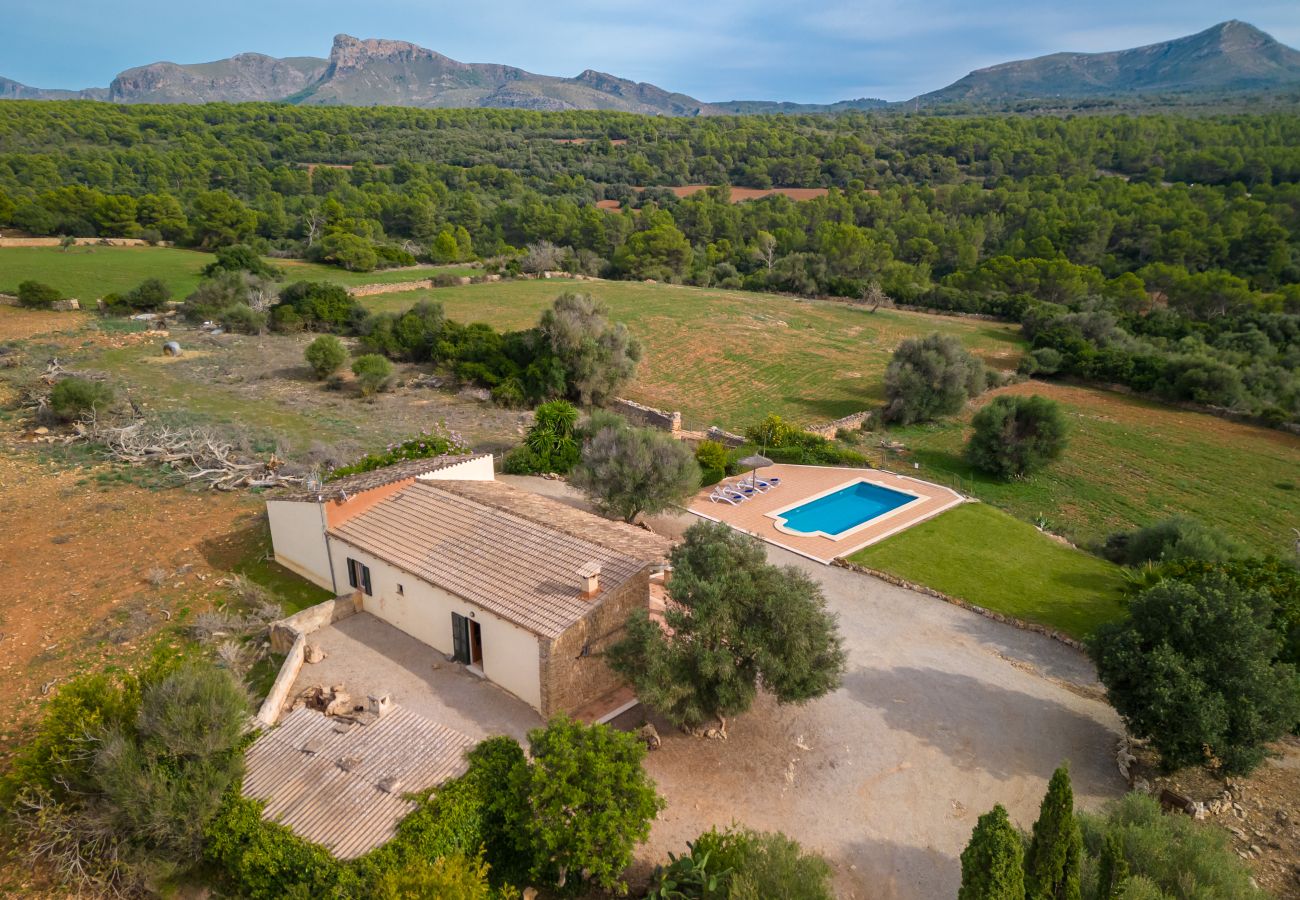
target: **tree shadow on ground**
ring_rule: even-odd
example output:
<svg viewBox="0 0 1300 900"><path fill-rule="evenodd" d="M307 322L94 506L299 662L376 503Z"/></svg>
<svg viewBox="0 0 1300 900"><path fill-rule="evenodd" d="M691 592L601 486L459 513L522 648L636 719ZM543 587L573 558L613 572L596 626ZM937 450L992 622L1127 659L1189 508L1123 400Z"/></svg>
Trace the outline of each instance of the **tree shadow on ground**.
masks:
<svg viewBox="0 0 1300 900"><path fill-rule="evenodd" d="M972 614L955 620L954 626L991 648L999 655L1030 665L1035 673L1052 680L1063 681L1087 688L1097 688L1096 672L1087 654L1049 637Z"/></svg>
<svg viewBox="0 0 1300 900"><path fill-rule="evenodd" d="M848 843L844 853L846 865L839 867L835 882L842 893L847 888L853 896L878 900L925 900L929 898L954 896L960 881L960 863L958 859L934 848L910 846L879 838L865 838Z"/></svg>
<svg viewBox="0 0 1300 900"><path fill-rule="evenodd" d="M1047 777L1063 759L1100 759L1112 752L1116 733L1096 718L1078 712L1061 703L961 674L928 668L900 667L888 669L861 668L845 675L843 686L849 697L863 706L880 711L888 727L905 731L942 753L955 767L963 770L982 771L1002 780L1030 777Z"/></svg>

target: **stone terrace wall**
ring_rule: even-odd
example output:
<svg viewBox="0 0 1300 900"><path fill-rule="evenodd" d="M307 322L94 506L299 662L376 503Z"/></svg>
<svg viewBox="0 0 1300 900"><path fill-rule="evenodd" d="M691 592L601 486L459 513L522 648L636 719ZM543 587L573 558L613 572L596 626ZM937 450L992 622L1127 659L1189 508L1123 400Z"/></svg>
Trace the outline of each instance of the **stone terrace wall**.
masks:
<svg viewBox="0 0 1300 900"><path fill-rule="evenodd" d="M257 720L264 726L269 727L276 724L305 660L308 634L355 614L360 609L360 593L354 592L307 608L271 625L271 647L274 652L285 653L285 659L274 683L257 714Z"/></svg>
<svg viewBox="0 0 1300 900"><path fill-rule="evenodd" d="M616 398L609 403L610 410L640 424L666 431L675 436L682 430L682 417L679 411L667 412L650 407L628 400L620 398Z"/></svg>
<svg viewBox="0 0 1300 900"><path fill-rule="evenodd" d="M707 430L706 435L707 439L731 447L739 447L745 443L745 438L740 435L726 431L716 426L710 426Z"/></svg>
<svg viewBox="0 0 1300 900"><path fill-rule="evenodd" d="M859 428L865 420L871 417L873 410L867 410L851 414L831 422L810 426L806 426L804 430L828 439L834 438L839 429L852 429Z"/></svg>
<svg viewBox="0 0 1300 900"><path fill-rule="evenodd" d="M645 569L610 594L596 597L597 606L587 616L549 643L540 642L541 712L547 718L558 713L569 713L616 690L624 684L623 679L612 671L604 661L603 653L623 638L627 621L635 610L646 608L649 602L649 570Z"/></svg>

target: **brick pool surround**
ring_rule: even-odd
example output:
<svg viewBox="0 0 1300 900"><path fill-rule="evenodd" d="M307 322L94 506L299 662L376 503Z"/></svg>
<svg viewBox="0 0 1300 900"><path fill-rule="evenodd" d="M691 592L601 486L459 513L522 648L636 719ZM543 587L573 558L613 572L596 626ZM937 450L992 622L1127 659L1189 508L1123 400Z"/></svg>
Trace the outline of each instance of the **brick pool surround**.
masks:
<svg viewBox="0 0 1300 900"><path fill-rule="evenodd" d="M712 487L702 489L688 507L690 512L702 518L723 523L773 544L825 564L875 543L964 502L966 498L952 489L908 476L874 469L775 464L760 470L759 478L779 477L781 483L767 492L754 495L736 505L709 500ZM785 528L778 517L800 506L858 483L864 482L908 494L916 499L833 537L821 533L813 534L798 533ZM723 484L738 484L751 477L747 474L726 480Z"/></svg>

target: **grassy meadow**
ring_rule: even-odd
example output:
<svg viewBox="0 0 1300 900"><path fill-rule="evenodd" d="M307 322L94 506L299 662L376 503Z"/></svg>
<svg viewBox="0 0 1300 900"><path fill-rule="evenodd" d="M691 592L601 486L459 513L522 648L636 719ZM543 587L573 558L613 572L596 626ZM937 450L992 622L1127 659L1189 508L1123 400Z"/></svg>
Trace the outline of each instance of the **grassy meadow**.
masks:
<svg viewBox="0 0 1300 900"><path fill-rule="evenodd" d="M1078 639L1086 638L1098 624L1121 617L1122 569L1095 556L1048 539L1030 525L985 504L964 504L852 555L850 560L930 587L982 607L1054 628Z"/></svg>
<svg viewBox="0 0 1300 900"><path fill-rule="evenodd" d="M362 299L368 309L401 310L424 298L442 302L449 317L464 322L482 321L503 329L530 327L556 296L566 290L586 291L608 303L614 320L625 323L643 342L647 351L635 383L624 392L630 398L662 409L681 410L687 427L702 428L713 423L736 431L772 412L804 425L827 421L877 405L883 398L882 373L896 345L905 338L937 331L955 336L994 367L1014 368L1023 346L1015 325L891 310L869 311L838 302L810 301L750 292L613 281L585 282L527 280L379 295Z"/></svg>
<svg viewBox="0 0 1300 900"><path fill-rule="evenodd" d="M0 291L12 291L20 282L30 279L50 284L69 296L89 302L108 293L118 293L131 289L147 278L158 277L170 287L174 299L182 299L197 287L202 269L212 261L212 254L191 250L157 247L116 247L80 246L66 250L55 247L0 248ZM362 273L296 260L267 260L285 271L285 281L309 280L326 281L349 286L418 280L429 275L411 268ZM441 267L427 270L460 275L475 271L466 267Z"/></svg>

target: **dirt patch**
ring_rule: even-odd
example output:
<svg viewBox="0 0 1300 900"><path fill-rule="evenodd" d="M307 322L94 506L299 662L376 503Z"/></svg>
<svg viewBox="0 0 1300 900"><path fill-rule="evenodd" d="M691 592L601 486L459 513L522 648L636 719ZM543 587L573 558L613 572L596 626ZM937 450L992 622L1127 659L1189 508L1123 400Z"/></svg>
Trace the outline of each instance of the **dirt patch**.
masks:
<svg viewBox="0 0 1300 900"><path fill-rule="evenodd" d="M215 573L198 550L199 541L230 531L235 521L259 513L248 496L179 490L153 490L116 481L107 467L77 470L52 463L8 439L0 456L0 501L6 513L0 521L0 567L5 573L6 590L0 600L0 671L12 702L0 709L0 730L8 732L28 720L61 681L163 627L179 602L193 604L212 589Z"/></svg>
<svg viewBox="0 0 1300 900"><path fill-rule="evenodd" d="M1204 769L1188 769L1169 776L1161 776L1154 769L1154 754L1138 748L1134 773L1150 781L1157 796L1164 787L1205 805L1208 811L1207 822L1228 832L1234 850L1250 867L1257 883L1271 894L1283 900L1300 900L1300 738L1290 735L1273 746L1274 755L1248 777L1225 780Z"/></svg>
<svg viewBox="0 0 1300 900"><path fill-rule="evenodd" d="M0 341L23 340L39 335L55 332L73 332L81 329L90 321L90 315L85 312L57 312L24 308L13 306L0 306Z"/></svg>

